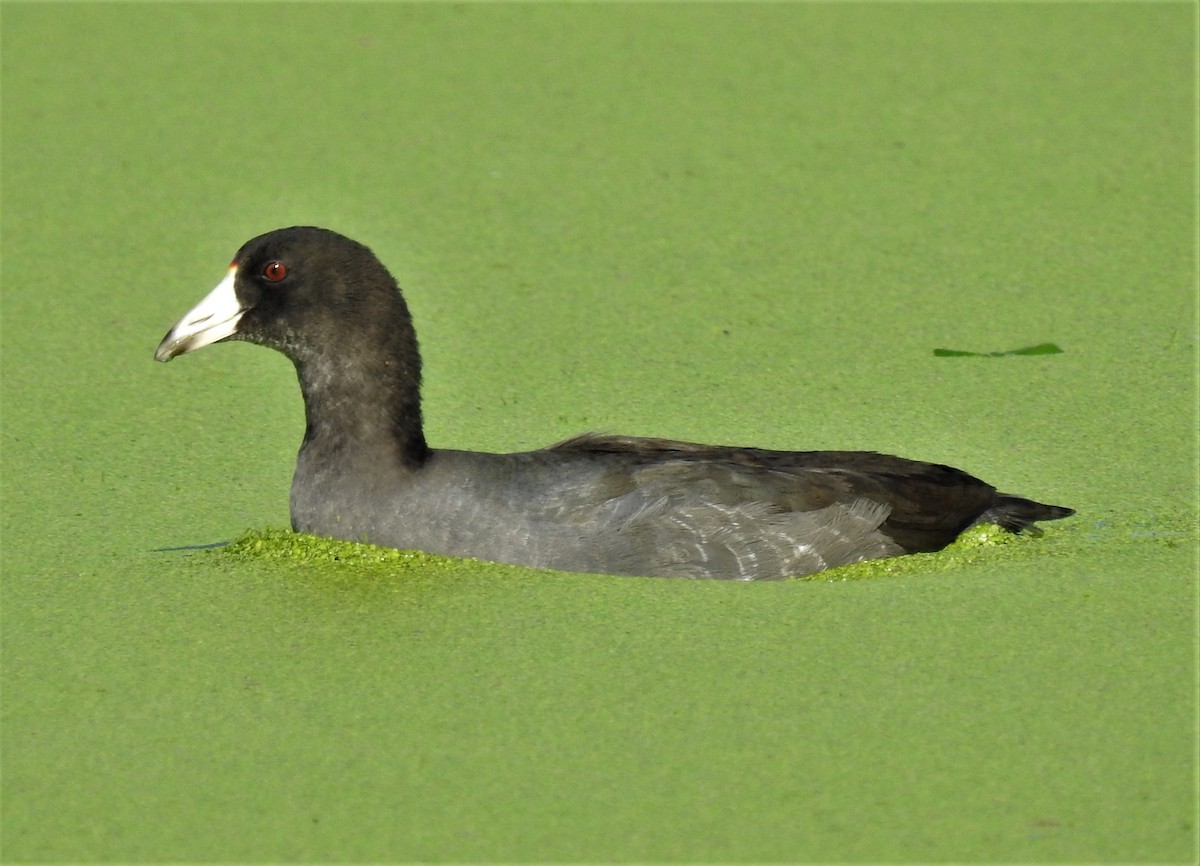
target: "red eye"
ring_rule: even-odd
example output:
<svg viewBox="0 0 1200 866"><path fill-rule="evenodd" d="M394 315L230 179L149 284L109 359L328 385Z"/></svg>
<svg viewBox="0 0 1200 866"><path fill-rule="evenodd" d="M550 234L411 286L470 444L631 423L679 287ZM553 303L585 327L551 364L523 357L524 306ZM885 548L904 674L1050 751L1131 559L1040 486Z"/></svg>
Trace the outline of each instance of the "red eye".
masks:
<svg viewBox="0 0 1200 866"><path fill-rule="evenodd" d="M283 280L287 275L287 268L282 262L276 261L271 261L263 268L263 275L268 281L277 282Z"/></svg>

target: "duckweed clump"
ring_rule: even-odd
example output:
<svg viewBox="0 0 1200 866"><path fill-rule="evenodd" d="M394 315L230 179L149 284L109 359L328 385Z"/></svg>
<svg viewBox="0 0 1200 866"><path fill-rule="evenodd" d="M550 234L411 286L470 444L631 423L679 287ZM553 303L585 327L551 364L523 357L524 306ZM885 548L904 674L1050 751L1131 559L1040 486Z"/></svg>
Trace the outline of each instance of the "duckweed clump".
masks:
<svg viewBox="0 0 1200 866"><path fill-rule="evenodd" d="M912 554L860 562L798 578L804 580L840 581L906 575L915 575L960 568L977 563L1003 561L1019 558L1034 552L1026 546L1031 542L1044 545L1046 540L1032 533L1014 534L997 525L981 524L967 528L952 544L937 552Z"/></svg>
<svg viewBox="0 0 1200 866"><path fill-rule="evenodd" d="M401 550L368 544L343 541L280 529L248 530L224 548L224 554L240 558L303 565L377 566L382 565L409 568L423 568L448 564L454 560L414 550Z"/></svg>

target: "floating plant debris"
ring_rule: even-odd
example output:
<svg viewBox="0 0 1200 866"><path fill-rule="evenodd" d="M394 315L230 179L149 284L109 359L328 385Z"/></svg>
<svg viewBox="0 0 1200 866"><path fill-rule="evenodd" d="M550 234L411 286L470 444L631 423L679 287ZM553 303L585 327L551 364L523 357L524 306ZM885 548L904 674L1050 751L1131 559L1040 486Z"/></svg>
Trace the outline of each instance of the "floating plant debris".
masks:
<svg viewBox="0 0 1200 866"><path fill-rule="evenodd" d="M939 348L932 350L935 357L987 357L1052 355L1063 353L1062 349L1053 343L1043 343L1037 345L1006 351L978 352Z"/></svg>

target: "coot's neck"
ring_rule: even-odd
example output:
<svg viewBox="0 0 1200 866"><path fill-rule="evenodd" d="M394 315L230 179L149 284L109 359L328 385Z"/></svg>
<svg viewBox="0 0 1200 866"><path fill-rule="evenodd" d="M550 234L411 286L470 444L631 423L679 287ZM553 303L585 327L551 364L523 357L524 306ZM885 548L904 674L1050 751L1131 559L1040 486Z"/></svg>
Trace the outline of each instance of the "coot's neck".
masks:
<svg viewBox="0 0 1200 866"><path fill-rule="evenodd" d="M410 324L389 333L360 334L361 340L348 340L324 353L293 357L305 403L306 429L301 453L337 461L349 460L366 462L381 471L397 466L414 470L429 458L429 449L424 438L420 402L420 359Z"/></svg>

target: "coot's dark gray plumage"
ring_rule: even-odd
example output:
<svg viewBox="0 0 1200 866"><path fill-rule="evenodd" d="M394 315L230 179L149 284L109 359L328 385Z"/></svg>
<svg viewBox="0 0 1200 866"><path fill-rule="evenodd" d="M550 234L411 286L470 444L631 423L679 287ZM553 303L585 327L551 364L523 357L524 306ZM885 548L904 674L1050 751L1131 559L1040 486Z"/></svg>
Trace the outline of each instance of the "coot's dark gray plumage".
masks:
<svg viewBox="0 0 1200 866"><path fill-rule="evenodd" d="M344 539L545 568L636 575L761 579L804 575L851 562L942 548L973 523L990 522L1015 532L1074 512L1006 494L955 468L867 452L785 452L589 434L529 453L499 454L430 449L424 438L419 394L421 365L411 317L394 278L365 246L328 230L298 226L261 235L241 247L223 281L167 334L155 353L161 362L221 340L246 340L279 350L294 361L305 404L307 425L293 481L290 510L294 529Z"/></svg>

